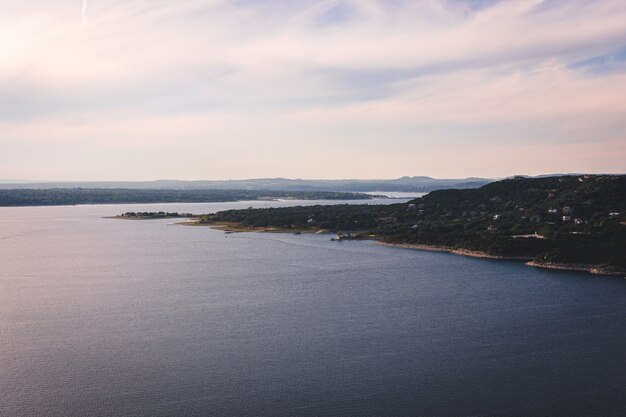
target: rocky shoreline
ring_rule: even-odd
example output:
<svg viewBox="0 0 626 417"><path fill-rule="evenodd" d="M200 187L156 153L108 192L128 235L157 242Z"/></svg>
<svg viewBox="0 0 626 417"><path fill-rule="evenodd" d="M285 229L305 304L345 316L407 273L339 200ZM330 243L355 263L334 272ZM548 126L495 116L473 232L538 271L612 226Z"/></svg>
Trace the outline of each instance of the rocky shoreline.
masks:
<svg viewBox="0 0 626 417"><path fill-rule="evenodd" d="M528 261L526 265L540 268L562 270L586 272L600 275L623 276L626 280L626 270L608 267L601 265L575 264L557 263L534 261Z"/></svg>
<svg viewBox="0 0 626 417"><path fill-rule="evenodd" d="M586 272L599 275L621 276L626 279L626 270L608 267L600 265L578 264L558 263L534 261L532 257L514 256L501 256L489 254L485 252L462 249L457 249L448 247L418 244L407 244L383 242L376 242L377 245L402 248L440 252L445 252L465 256L480 258L502 260L509 260L526 261L525 264L534 267L548 269L573 271Z"/></svg>
<svg viewBox="0 0 626 417"><path fill-rule="evenodd" d="M407 244L383 242L376 242L377 245L410 249L422 250L440 252L445 252L465 256L480 258L504 260L511 260L528 261L532 259L531 257L524 257L520 256L516 257L510 256L501 256L489 254L485 252L453 248L449 247L419 244Z"/></svg>

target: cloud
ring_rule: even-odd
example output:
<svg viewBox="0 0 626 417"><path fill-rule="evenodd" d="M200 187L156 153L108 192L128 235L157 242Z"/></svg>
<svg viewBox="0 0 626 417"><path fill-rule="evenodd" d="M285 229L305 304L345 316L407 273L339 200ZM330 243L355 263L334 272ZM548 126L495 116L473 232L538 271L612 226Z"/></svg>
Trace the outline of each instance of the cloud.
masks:
<svg viewBox="0 0 626 417"><path fill-rule="evenodd" d="M82 0L81 18L81 22L83 25L86 21L86 16L88 5L88 1L86 0Z"/></svg>
<svg viewBox="0 0 626 417"><path fill-rule="evenodd" d="M110 133L107 145L131 134L138 146L154 141L166 147L180 142L207 149L224 139L248 144L252 149L260 139L284 149L301 139L308 148L313 141L340 149L359 149L365 160L378 152L377 138L384 137L397 148L428 146L434 154L466 142L467 146L485 146L506 138L507 127L516 131L510 143L534 146L539 143L565 147L576 143L626 140L626 105L621 98L626 90L626 4L620 0L518 0L504 1L482 0L375 0L267 1L188 0L177 2L146 0L104 0L89 3L89 21L86 25L87 0L83 1L80 19L75 4L58 0L19 2L0 0L0 130L0 144L18 157L25 157L13 144L22 141L44 144L46 135L60 143L80 137L84 146L100 147L103 135ZM276 153L278 162L289 158ZM258 174L273 175L263 168Z"/></svg>

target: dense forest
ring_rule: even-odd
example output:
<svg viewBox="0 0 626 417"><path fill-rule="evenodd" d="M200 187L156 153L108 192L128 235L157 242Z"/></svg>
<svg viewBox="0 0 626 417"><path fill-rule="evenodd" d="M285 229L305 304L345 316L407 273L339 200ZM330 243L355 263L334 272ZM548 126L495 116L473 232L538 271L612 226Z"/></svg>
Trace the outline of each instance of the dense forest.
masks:
<svg viewBox="0 0 626 417"><path fill-rule="evenodd" d="M227 190L193 189L189 190L177 189L116 189L64 188L54 189L0 189L0 206L39 206L62 205L97 204L169 203L185 203L224 202L273 199L333 200L346 200L369 199L373 197L369 194L337 192L315 191L284 191L262 190Z"/></svg>
<svg viewBox="0 0 626 417"><path fill-rule="evenodd" d="M491 183L476 189L438 190L404 204L378 205L345 205L236 210L231 210L203 216L199 221L205 223L227 222L237 226L260 227L275 227L288 230L326 230L345 234L351 237L376 238L386 242L431 245L485 252L490 255L527 257L546 262L595 264L622 267L626 267L626 175L578 175L541 178L514 178Z"/></svg>

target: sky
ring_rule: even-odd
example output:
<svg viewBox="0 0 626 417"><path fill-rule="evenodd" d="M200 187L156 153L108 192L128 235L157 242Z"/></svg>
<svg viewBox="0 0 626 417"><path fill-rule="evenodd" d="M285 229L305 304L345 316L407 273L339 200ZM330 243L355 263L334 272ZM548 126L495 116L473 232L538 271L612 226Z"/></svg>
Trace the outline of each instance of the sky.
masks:
<svg viewBox="0 0 626 417"><path fill-rule="evenodd" d="M626 0L187 0L0 0L0 179L63 180L237 179L267 177L312 178L393 178L408 175L427 175L440 178L557 173L626 173Z"/></svg>

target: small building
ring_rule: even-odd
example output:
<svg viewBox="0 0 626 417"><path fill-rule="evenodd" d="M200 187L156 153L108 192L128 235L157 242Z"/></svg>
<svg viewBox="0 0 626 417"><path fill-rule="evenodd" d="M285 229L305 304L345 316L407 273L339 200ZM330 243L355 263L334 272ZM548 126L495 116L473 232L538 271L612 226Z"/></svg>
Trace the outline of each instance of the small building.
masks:
<svg viewBox="0 0 626 417"><path fill-rule="evenodd" d="M569 206L566 206L561 209L561 210L564 215L569 215L574 213L574 208Z"/></svg>
<svg viewBox="0 0 626 417"><path fill-rule="evenodd" d="M499 214L495 214L493 217L493 220L497 220L501 217L500 216Z"/></svg>
<svg viewBox="0 0 626 417"><path fill-rule="evenodd" d="M609 215L609 217L616 217L620 215L620 213L618 212L610 212Z"/></svg>
<svg viewBox="0 0 626 417"><path fill-rule="evenodd" d="M575 224L580 225L584 224L586 222L583 219L579 218L575 218L574 221Z"/></svg>
<svg viewBox="0 0 626 417"><path fill-rule="evenodd" d="M571 220L571 216L562 216L562 221L565 222L571 222L572 218Z"/></svg>
<svg viewBox="0 0 626 417"><path fill-rule="evenodd" d="M555 208L550 208L552 209L548 209L548 213L551 214L555 214L559 211Z"/></svg>
<svg viewBox="0 0 626 417"><path fill-rule="evenodd" d="M416 210L416 205L414 204L409 204L408 206L408 210Z"/></svg>

